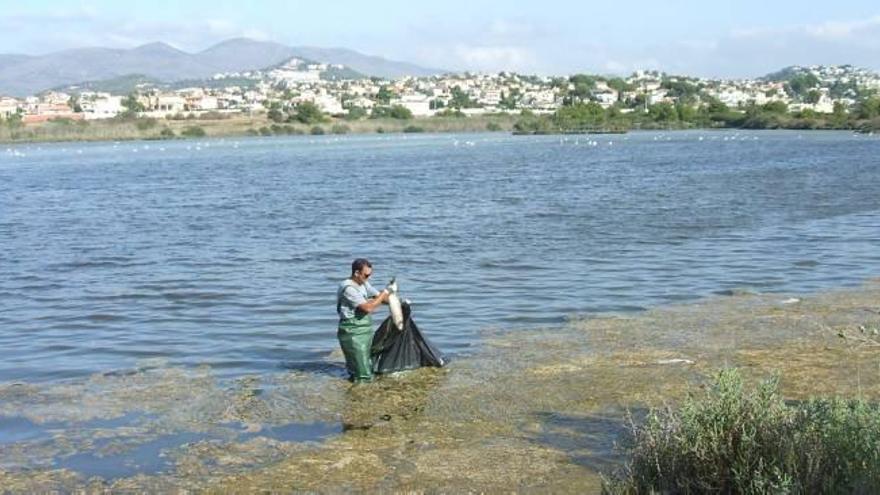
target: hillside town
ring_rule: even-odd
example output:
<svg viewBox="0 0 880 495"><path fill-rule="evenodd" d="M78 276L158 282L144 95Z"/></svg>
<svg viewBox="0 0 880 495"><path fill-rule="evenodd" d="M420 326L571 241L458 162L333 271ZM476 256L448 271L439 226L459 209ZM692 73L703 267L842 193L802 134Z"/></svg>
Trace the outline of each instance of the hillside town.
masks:
<svg viewBox="0 0 880 495"><path fill-rule="evenodd" d="M492 74L450 74L427 77L406 77L390 80L360 76L342 66L310 62L294 58L283 64L266 70L217 74L203 85L174 89L143 84L123 94L69 87L19 99L0 95L0 119L19 119L22 124L40 123L55 119L88 120L111 119L125 112L136 112L139 116L157 118L204 114L208 112L251 115L270 112L273 108L290 109L309 101L326 114L338 117L355 114L368 115L382 108L403 107L411 117L427 117L452 111L461 116L529 111L535 114L551 114L572 99L596 102L604 108L617 107L621 113L644 111L660 103L697 106L718 102L732 108L780 102L790 111L810 110L817 113L830 113L838 109L849 110L862 98L880 90L880 74L851 66L792 67L761 79L717 80L670 75L655 71L639 71L625 78L581 75L566 77L531 76L507 72Z"/></svg>

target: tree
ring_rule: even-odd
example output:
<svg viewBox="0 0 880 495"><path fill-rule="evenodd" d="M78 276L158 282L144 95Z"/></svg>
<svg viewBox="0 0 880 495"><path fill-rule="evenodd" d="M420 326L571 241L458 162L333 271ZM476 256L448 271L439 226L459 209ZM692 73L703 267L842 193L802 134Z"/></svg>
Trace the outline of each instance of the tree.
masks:
<svg viewBox="0 0 880 495"><path fill-rule="evenodd" d="M672 104L663 102L649 106L649 116L657 122L675 122L678 118L678 113Z"/></svg>
<svg viewBox="0 0 880 495"><path fill-rule="evenodd" d="M314 102L308 101L298 103L294 116L295 120L305 124L315 124L324 122L326 118L324 114L318 106Z"/></svg>
<svg viewBox="0 0 880 495"><path fill-rule="evenodd" d="M761 108L767 112L778 114L785 114L788 112L788 108L787 104L781 101L773 101L764 104Z"/></svg>
<svg viewBox="0 0 880 495"><path fill-rule="evenodd" d="M697 110L693 106L685 104L679 103L675 107L677 114L678 120L685 122L693 122L697 120Z"/></svg>
<svg viewBox="0 0 880 495"><path fill-rule="evenodd" d="M401 105L393 105L390 110L390 117L396 119L407 120L413 118L412 112L407 108Z"/></svg>
<svg viewBox="0 0 880 495"><path fill-rule="evenodd" d="M23 126L23 119L21 113L17 112L9 115L6 120L6 125L11 129L17 129Z"/></svg>
<svg viewBox="0 0 880 495"><path fill-rule="evenodd" d="M521 96L520 92L518 88L513 88L507 96L502 90L499 106L505 109L512 110L516 109Z"/></svg>
<svg viewBox="0 0 880 495"><path fill-rule="evenodd" d="M621 78L611 78L606 83L609 88L613 89L621 93L634 90L633 86L627 83Z"/></svg>
<svg viewBox="0 0 880 495"><path fill-rule="evenodd" d="M82 113L83 111L82 107L80 104L80 100L78 95L71 95L68 101L68 105L74 113Z"/></svg>
<svg viewBox="0 0 880 495"><path fill-rule="evenodd" d="M145 111L144 105L140 102L135 94L131 92L126 98L122 100L121 105L127 109L126 113L132 114Z"/></svg>
<svg viewBox="0 0 880 495"><path fill-rule="evenodd" d="M449 107L460 108L472 108L480 106L467 95L459 86L452 87L451 94L452 98L449 103Z"/></svg>
<svg viewBox="0 0 880 495"><path fill-rule="evenodd" d="M348 120L358 120L367 116L367 110L362 107L353 105L348 108L348 112L345 117Z"/></svg>
<svg viewBox="0 0 880 495"><path fill-rule="evenodd" d="M858 107L858 117L862 119L872 119L880 116L880 97L873 97L863 100Z"/></svg>
<svg viewBox="0 0 880 495"><path fill-rule="evenodd" d="M604 122L605 118L605 111L598 103L592 102L586 103L578 103L560 108L553 116L553 120L560 129L565 130L573 130L596 126Z"/></svg>
<svg viewBox="0 0 880 495"><path fill-rule="evenodd" d="M381 103L386 105L390 103L391 99L394 97L394 93L386 86L381 86L379 90L376 95L376 100Z"/></svg>
<svg viewBox="0 0 880 495"><path fill-rule="evenodd" d="M833 107L831 119L834 127L840 128L845 126L847 119L847 109L845 104L839 101L835 101Z"/></svg>
<svg viewBox="0 0 880 495"><path fill-rule="evenodd" d="M804 102L811 104L815 104L819 102L821 98L821 92L815 89L808 91L804 98Z"/></svg>
<svg viewBox="0 0 880 495"><path fill-rule="evenodd" d="M284 114L277 108L271 108L267 114L268 119L272 120L273 122L278 123L284 122L285 118Z"/></svg>
<svg viewBox="0 0 880 495"><path fill-rule="evenodd" d="M578 102L582 102L589 99L591 96L596 83L595 78L584 74L577 74L569 78L569 82L573 85L573 89L569 89L570 103Z"/></svg>
<svg viewBox="0 0 880 495"><path fill-rule="evenodd" d="M786 90L796 96L801 97L805 96L808 91L818 86L820 82L816 76L812 74L798 74L790 78L786 84Z"/></svg>

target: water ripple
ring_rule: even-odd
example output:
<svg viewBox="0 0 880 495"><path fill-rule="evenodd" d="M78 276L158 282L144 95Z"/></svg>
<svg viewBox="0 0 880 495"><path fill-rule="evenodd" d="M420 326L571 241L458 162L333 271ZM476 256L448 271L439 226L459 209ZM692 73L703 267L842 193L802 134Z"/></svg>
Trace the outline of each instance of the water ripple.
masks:
<svg viewBox="0 0 880 495"><path fill-rule="evenodd" d="M205 147L195 155L185 142L169 142L161 157L145 152L121 154L112 143L91 145L88 154L73 155L52 144L0 168L0 380L49 381L137 367L141 359L164 358L183 365L211 365L229 376L310 365L336 349L335 290L355 256L373 259L377 288L396 275L422 330L447 353L469 352L484 328L511 329L562 324L569 317L600 311L631 311L718 294L772 291L806 291L854 283L880 272L880 168L875 166L880 141L839 133L738 133L737 139L698 139L698 132L666 134L632 133L599 151L559 142L556 137L462 136L376 136L333 142L305 137L243 140L236 150ZM479 144L454 148L453 139Z"/></svg>

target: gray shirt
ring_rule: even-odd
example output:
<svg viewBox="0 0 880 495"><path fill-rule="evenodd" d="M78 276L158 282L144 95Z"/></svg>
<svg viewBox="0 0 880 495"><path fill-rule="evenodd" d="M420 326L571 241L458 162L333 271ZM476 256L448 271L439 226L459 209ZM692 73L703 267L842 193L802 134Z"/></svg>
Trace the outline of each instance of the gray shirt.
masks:
<svg viewBox="0 0 880 495"><path fill-rule="evenodd" d="M350 279L346 279L341 282L337 291L337 312L341 321L356 317L361 317L364 313L356 308L367 301L367 299L377 296L379 293L369 282L359 285Z"/></svg>

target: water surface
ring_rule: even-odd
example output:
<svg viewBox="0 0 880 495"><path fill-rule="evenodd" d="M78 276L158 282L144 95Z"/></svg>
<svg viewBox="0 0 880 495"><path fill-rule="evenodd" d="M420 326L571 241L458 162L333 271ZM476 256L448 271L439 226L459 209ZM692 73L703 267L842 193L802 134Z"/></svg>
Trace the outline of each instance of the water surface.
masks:
<svg viewBox="0 0 880 495"><path fill-rule="evenodd" d="M46 382L143 367L154 362L188 366L208 365L222 377L277 371L323 361L335 347L335 288L357 255L374 260L376 286L396 275L421 329L442 349L452 354L469 352L484 329L510 330L560 323L575 315L634 310L739 290L805 292L856 283L879 272L880 259L880 139L827 132L702 132L594 136L418 135L264 138L166 142L74 143L11 146L0 153L0 381Z"/></svg>

